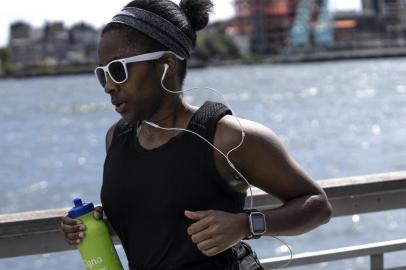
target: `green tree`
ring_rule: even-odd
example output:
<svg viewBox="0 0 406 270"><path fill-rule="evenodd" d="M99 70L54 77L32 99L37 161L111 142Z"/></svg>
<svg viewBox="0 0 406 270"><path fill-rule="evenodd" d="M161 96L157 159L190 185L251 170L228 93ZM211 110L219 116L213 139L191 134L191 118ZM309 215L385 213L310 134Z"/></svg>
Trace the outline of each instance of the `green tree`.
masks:
<svg viewBox="0 0 406 270"><path fill-rule="evenodd" d="M15 71L15 68L11 60L11 53L10 49L5 47L6 48L0 48L0 56L1 66L5 75L13 75Z"/></svg>
<svg viewBox="0 0 406 270"><path fill-rule="evenodd" d="M202 33L198 36L196 48L194 56L198 58L205 61L216 60L223 60L240 58L240 54L238 48L232 39L223 33L221 32L211 33L205 32L207 33Z"/></svg>

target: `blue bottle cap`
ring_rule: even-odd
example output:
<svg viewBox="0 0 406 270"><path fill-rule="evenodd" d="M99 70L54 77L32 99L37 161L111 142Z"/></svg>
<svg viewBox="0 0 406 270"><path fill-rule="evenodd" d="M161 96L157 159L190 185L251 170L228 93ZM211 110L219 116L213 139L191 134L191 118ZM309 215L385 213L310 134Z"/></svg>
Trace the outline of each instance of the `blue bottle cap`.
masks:
<svg viewBox="0 0 406 270"><path fill-rule="evenodd" d="M93 203L87 203L83 204L81 199L79 198L75 198L73 201L75 206L68 212L68 215L69 217L74 219L78 217L86 214L94 210L95 210Z"/></svg>

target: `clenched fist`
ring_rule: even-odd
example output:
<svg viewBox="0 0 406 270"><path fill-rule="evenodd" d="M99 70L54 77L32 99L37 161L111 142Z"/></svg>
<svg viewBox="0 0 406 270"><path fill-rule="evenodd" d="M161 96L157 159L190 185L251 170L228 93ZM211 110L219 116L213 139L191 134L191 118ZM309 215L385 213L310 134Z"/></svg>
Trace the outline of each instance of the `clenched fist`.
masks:
<svg viewBox="0 0 406 270"><path fill-rule="evenodd" d="M193 220L197 220L187 229L187 233L191 236L192 241L196 244L198 249L207 256L213 256L233 246L249 234L249 228L248 217L246 213L231 213L213 210L192 212L185 210L185 216Z"/></svg>

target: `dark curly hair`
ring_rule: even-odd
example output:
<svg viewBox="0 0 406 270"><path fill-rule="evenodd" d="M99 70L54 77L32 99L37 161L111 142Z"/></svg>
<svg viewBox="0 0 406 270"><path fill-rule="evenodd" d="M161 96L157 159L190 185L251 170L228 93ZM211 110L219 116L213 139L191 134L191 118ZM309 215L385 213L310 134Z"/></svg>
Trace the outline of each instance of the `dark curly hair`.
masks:
<svg viewBox="0 0 406 270"><path fill-rule="evenodd" d="M196 32L206 27L209 21L209 14L213 7L211 0L181 0L179 5L169 0L133 0L124 7L134 7L143 9L156 14L166 19L183 31L190 39L195 47L196 44ZM142 50L146 53L161 50L169 50L166 46L154 40L142 33L126 25L118 23L110 23L102 30L102 35L107 32L113 30L122 32L127 39L130 45ZM182 86L187 73L186 64L187 66L186 60L183 61L179 70L180 84Z"/></svg>

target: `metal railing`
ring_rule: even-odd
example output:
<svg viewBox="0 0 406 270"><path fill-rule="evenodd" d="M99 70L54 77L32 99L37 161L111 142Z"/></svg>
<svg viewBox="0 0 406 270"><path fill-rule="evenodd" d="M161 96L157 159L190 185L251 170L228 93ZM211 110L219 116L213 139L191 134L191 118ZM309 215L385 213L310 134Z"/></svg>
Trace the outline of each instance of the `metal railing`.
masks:
<svg viewBox="0 0 406 270"><path fill-rule="evenodd" d="M323 180L318 181L326 192L333 207L333 217L389 210L406 208L406 171ZM75 249L66 243L60 230L61 219L68 209L48 210L0 215L0 258L6 258L63 251ZM336 249L298 254L294 255L292 260L288 267L299 266L359 257L370 256L371 270L406 270L406 266L388 269L384 269L384 253L406 250L406 239L397 240L378 243L371 243L359 246L345 247ZM281 203L273 197L258 189L253 189L253 199L255 208L260 210L279 206ZM266 270L278 267L289 261L289 257L278 257L277 258L261 259ZM111 229L113 240L116 244L120 244L119 239ZM245 203L249 205L249 197Z"/></svg>
<svg viewBox="0 0 406 270"><path fill-rule="evenodd" d="M396 240L381 242L341 248L305 253L294 255L288 267L301 266L320 263L323 262L328 262L367 256L370 257L370 270L406 270L406 265L394 268L384 268L384 253L406 250L406 238ZM289 262L290 260L290 256L284 256L280 257L260 260L265 269L272 269L277 268Z"/></svg>

